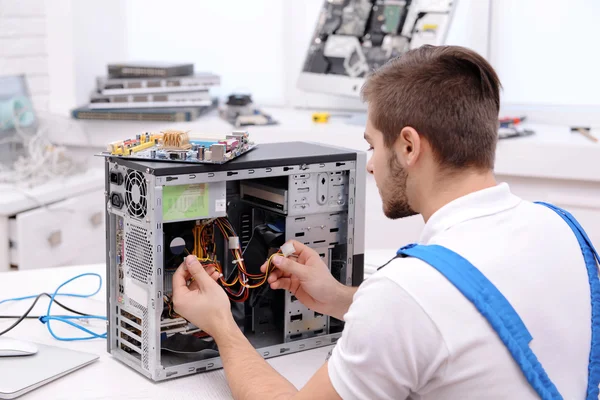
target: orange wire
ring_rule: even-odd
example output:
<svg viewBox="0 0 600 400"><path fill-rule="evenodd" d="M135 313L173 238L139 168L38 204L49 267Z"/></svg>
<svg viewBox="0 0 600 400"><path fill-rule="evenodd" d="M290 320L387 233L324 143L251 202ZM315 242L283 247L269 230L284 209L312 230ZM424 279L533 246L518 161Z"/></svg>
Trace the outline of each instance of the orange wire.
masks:
<svg viewBox="0 0 600 400"><path fill-rule="evenodd" d="M226 218L218 218L210 224L199 225L194 228L194 253L205 266L211 266L222 275L223 275L223 268L216 258L215 224L226 240L236 235L234 228ZM247 272L243 258L239 249L230 249L236 264L237 274L232 282L228 282L221 275L219 282L230 296L231 301L242 302L247 300L249 296L249 289L254 289L263 285L267 280L269 275L273 268L272 258L276 255L281 255L281 252L277 252L269 257L266 270L264 274L251 274ZM235 292L231 288L239 283L240 285L239 291ZM258 283L252 284L247 283L252 280L260 280ZM209 253L207 247L212 245L212 253Z"/></svg>

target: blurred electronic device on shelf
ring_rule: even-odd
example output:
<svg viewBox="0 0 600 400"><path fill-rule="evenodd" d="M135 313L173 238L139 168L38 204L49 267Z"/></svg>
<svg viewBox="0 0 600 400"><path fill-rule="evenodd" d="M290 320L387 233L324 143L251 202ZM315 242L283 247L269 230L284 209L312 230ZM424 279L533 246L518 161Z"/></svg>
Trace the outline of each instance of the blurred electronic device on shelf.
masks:
<svg viewBox="0 0 600 400"><path fill-rule="evenodd" d="M445 41L457 1L453 0L325 0L296 86L305 91L358 97L366 74L382 65L388 60L400 56L409 50L426 44L442 45Z"/></svg>
<svg viewBox="0 0 600 400"><path fill-rule="evenodd" d="M227 102L221 106L219 112L221 117L236 127L252 126L259 125L275 125L279 123L270 116L270 115L255 107L250 94L245 94L235 93L228 96Z"/></svg>
<svg viewBox="0 0 600 400"><path fill-rule="evenodd" d="M184 92L202 90L207 90L211 87L220 85L220 76L210 73L196 73L192 75L186 76L161 77L123 78L97 77L97 89L100 94L107 95L132 94L163 93L163 92L172 93Z"/></svg>
<svg viewBox="0 0 600 400"><path fill-rule="evenodd" d="M151 62L136 62L114 63L108 65L108 77L113 78L144 77L167 77L192 75L194 72L194 65L190 63L180 63L158 62L155 61Z"/></svg>
<svg viewBox="0 0 600 400"><path fill-rule="evenodd" d="M186 122L193 121L215 109L218 104L218 99L213 99L212 104L208 106L188 107L157 108L139 109L133 109L129 108L121 109L92 109L87 106L83 106L72 110L72 117L76 119L85 120L130 120L143 121L166 122Z"/></svg>
<svg viewBox="0 0 600 400"><path fill-rule="evenodd" d="M498 138L501 139L506 139L522 137L533 135L535 131L526 128L521 125L526 119L525 115L520 117L503 117L499 119Z"/></svg>
<svg viewBox="0 0 600 400"><path fill-rule="evenodd" d="M220 76L209 72L195 72L193 64L173 64L157 62L155 63L131 63L109 64L106 76L97 77L95 90L91 93L89 104L74 109L71 113L74 119L119 120L160 121L170 122L191 121L218 107L218 100L211 95L210 90L220 85Z"/></svg>
<svg viewBox="0 0 600 400"><path fill-rule="evenodd" d="M24 153L24 141L35 133L38 123L24 75L17 75L15 76L0 76L0 164L8 165L13 163L18 157Z"/></svg>
<svg viewBox="0 0 600 400"><path fill-rule="evenodd" d="M107 95L95 93L91 95L90 100L89 108L94 109L112 109L135 108L152 108L186 106L206 106L211 105L212 101L208 90L200 90L192 92L164 93Z"/></svg>
<svg viewBox="0 0 600 400"><path fill-rule="evenodd" d="M499 139L506 139L522 137L534 135L535 131L521 127L500 127L498 133Z"/></svg>
<svg viewBox="0 0 600 400"><path fill-rule="evenodd" d="M240 156L251 150L256 146L250 139L248 132L244 131L236 131L226 135L209 135L191 134L187 132L175 130L168 130L158 133L146 133L135 135L137 137L111 143L107 147L107 151L100 154L107 157L118 157L143 160L191 163L222 164Z"/></svg>

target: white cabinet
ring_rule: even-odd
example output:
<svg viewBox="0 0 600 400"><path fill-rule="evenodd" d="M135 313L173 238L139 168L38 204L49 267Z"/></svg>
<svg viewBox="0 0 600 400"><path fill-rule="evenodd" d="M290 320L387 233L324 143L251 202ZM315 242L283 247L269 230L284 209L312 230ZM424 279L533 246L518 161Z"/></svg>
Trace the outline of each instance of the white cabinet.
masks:
<svg viewBox="0 0 600 400"><path fill-rule="evenodd" d="M13 247L11 264L16 265L20 270L68 265L95 263L104 261L105 238L103 205L104 201L104 191L97 191L73 197L44 207L17 214L10 237Z"/></svg>
<svg viewBox="0 0 600 400"><path fill-rule="evenodd" d="M90 193L77 196L43 207L17 214L13 221L9 224L11 247L11 264L16 265L19 270L104 262L105 258L104 191L95 191Z"/></svg>
<svg viewBox="0 0 600 400"><path fill-rule="evenodd" d="M104 193L104 168L91 168L81 173L65 178L52 180L35 187L0 185L0 271L9 270L11 266L21 269L33 269L75 264L98 263L105 262Z"/></svg>

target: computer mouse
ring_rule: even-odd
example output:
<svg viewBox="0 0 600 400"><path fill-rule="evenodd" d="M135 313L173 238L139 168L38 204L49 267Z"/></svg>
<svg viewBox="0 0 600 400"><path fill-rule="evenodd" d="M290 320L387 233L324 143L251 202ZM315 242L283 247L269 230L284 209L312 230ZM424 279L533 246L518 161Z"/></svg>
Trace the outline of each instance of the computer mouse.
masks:
<svg viewBox="0 0 600 400"><path fill-rule="evenodd" d="M32 355L37 353L38 349L36 345L32 343L10 338L4 338L0 337L0 357L13 356L23 356Z"/></svg>

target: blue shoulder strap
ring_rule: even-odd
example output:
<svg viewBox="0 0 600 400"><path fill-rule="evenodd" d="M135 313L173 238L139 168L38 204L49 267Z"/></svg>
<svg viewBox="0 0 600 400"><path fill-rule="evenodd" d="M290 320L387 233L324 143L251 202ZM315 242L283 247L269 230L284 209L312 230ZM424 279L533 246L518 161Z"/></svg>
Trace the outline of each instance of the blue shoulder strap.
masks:
<svg viewBox="0 0 600 400"><path fill-rule="evenodd" d="M567 211L553 205L541 202L536 203L548 207L557 213L570 226L578 240L585 262L587 270L590 287L592 320L591 344L588 368L588 376L587 399L592 399L597 400L600 396L600 392L599 388L600 382L600 286L599 269L600 257L585 231L573 216Z"/></svg>
<svg viewBox="0 0 600 400"><path fill-rule="evenodd" d="M519 366L527 380L542 399L562 399L562 397L529 347L532 337L517 313L508 301L492 283L476 268L468 261L449 249L436 245L425 246L412 244L399 249L397 255L418 258L432 266L448 279L466 298L470 300L482 315L488 320ZM600 281L598 277L598 254L583 229L569 213L557 207L544 203L539 203L556 211L572 228L580 244L587 267L592 299L592 337L588 373L587 399L598 399L600 379Z"/></svg>
<svg viewBox="0 0 600 400"><path fill-rule="evenodd" d="M444 247L436 245L409 245L398 250L398 255L418 258L432 266L448 279L464 296L472 302L477 309L487 320L496 332L511 354L521 369L526 379L543 400L556 399L563 399L558 391L529 347L532 337L517 313L508 301L492 283L476 268L468 261L456 253Z"/></svg>

